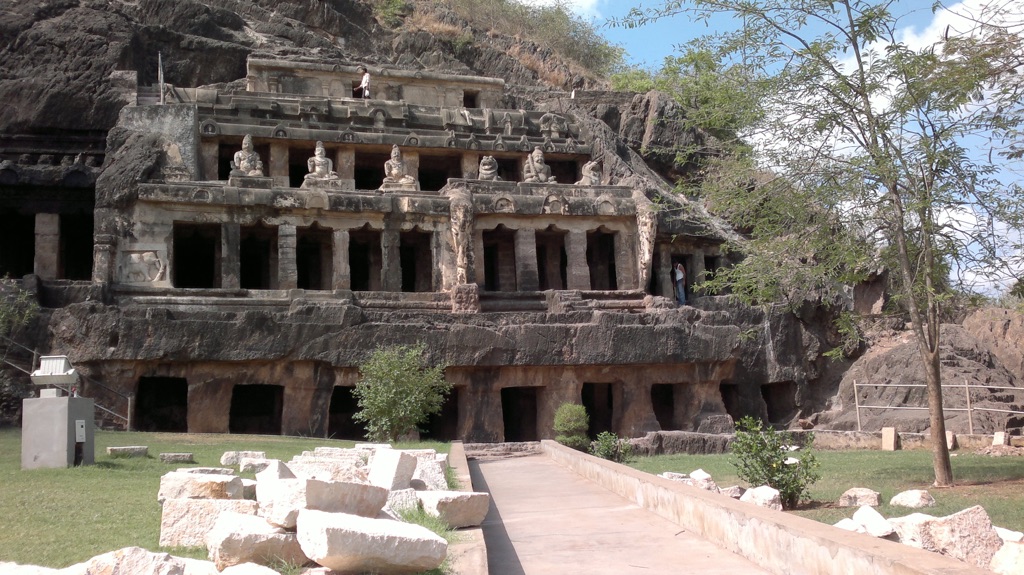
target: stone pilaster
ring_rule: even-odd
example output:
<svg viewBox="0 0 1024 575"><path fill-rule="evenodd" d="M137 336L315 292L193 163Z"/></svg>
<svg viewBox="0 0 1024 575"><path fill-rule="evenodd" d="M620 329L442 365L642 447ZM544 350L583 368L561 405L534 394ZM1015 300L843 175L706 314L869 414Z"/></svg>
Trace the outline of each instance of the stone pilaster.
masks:
<svg viewBox="0 0 1024 575"><path fill-rule="evenodd" d="M332 240L333 248L332 250L333 262L332 268L333 274L331 281L332 289L337 290L351 290L351 271L349 259L349 248L350 236L347 230L334 229L332 233Z"/></svg>
<svg viewBox="0 0 1024 575"><path fill-rule="evenodd" d="M657 256L657 275L659 283L659 291L662 296L675 300L672 270L671 254L667 245L662 244L656 252Z"/></svg>
<svg viewBox="0 0 1024 575"><path fill-rule="evenodd" d="M473 249L474 259L475 283L482 288L486 285L486 270L484 254L483 230L473 230ZM467 281L471 281L467 276Z"/></svg>
<svg viewBox="0 0 1024 575"><path fill-rule="evenodd" d="M106 234L98 234L94 236L93 263L93 267L92 282L104 284L112 282L115 267L114 260L116 241L115 236Z"/></svg>
<svg viewBox="0 0 1024 575"><path fill-rule="evenodd" d="M700 288L700 284L704 283L705 269L705 254L703 250L697 248L688 259L690 264L687 268L687 287L695 294Z"/></svg>
<svg viewBox="0 0 1024 575"><path fill-rule="evenodd" d="M539 283L536 238L536 231L532 229L518 229L515 233L515 257L516 269L517 291L522 292L539 290Z"/></svg>
<svg viewBox="0 0 1024 575"><path fill-rule="evenodd" d="M418 152L412 151L408 151L402 150L402 159L405 164L407 175L412 176L418 184L419 180L419 172L420 158Z"/></svg>
<svg viewBox="0 0 1024 575"><path fill-rule="evenodd" d="M461 167L462 177L466 179L476 179L479 174L479 170L480 154L472 152L464 152L461 157Z"/></svg>
<svg viewBox="0 0 1024 575"><path fill-rule="evenodd" d="M617 284L616 289L620 290L635 289L641 288L644 286L638 286L636 276L637 268L635 260L636 248L634 235L624 231L619 231L614 236L614 250L616 277Z"/></svg>
<svg viewBox="0 0 1024 575"><path fill-rule="evenodd" d="M400 242L400 235L399 230L386 225L381 234L381 241L382 255L381 270L382 290L385 291L397 292L401 291Z"/></svg>
<svg viewBox="0 0 1024 575"><path fill-rule="evenodd" d="M267 175L274 179L274 186L285 187L290 187L289 168L289 150L286 143L276 141L271 143L270 148L270 157L265 167L267 168Z"/></svg>
<svg viewBox="0 0 1024 575"><path fill-rule="evenodd" d="M543 248L546 252L546 261L545 270L549 289L558 290L563 290L567 287L562 283L561 270L561 258L563 245L557 242L546 242Z"/></svg>
<svg viewBox="0 0 1024 575"><path fill-rule="evenodd" d="M590 279L590 271L586 258L587 240L586 231L572 230L566 235L567 267L567 289L574 290L591 290Z"/></svg>
<svg viewBox="0 0 1024 575"><path fill-rule="evenodd" d="M355 150L351 147L342 147L337 150L335 157L335 170L340 178L344 183L343 188L355 190Z"/></svg>
<svg viewBox="0 0 1024 575"><path fill-rule="evenodd" d="M200 179L213 181L219 179L219 166L218 162L219 148L219 143L215 140L202 140L199 147L200 159L200 168L201 172Z"/></svg>
<svg viewBox="0 0 1024 575"><path fill-rule="evenodd" d="M296 258L297 236L296 226L292 225L283 224L278 227L278 284L277 289L288 290L297 288L297 265Z"/></svg>
<svg viewBox="0 0 1024 575"><path fill-rule="evenodd" d="M221 228L221 287L227 289L238 289L240 285L240 224L232 222L224 222ZM188 256L184 254L176 254L175 259Z"/></svg>
<svg viewBox="0 0 1024 575"><path fill-rule="evenodd" d="M43 280L50 280L57 279L59 263L60 231L60 218L59 214L38 213L35 217L34 233L35 237L34 246L34 258L33 273Z"/></svg>
<svg viewBox="0 0 1024 575"><path fill-rule="evenodd" d="M636 381L617 385L612 387L620 389L619 393L622 405L618 433L626 437L642 437L649 431L660 431L660 425L657 420L651 399L651 384L647 382Z"/></svg>

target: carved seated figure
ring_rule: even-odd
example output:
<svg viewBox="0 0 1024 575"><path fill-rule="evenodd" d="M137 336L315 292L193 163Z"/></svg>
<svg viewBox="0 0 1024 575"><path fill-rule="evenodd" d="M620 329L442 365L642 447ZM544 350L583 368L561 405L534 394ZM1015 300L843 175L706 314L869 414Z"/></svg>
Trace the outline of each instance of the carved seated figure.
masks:
<svg viewBox="0 0 1024 575"><path fill-rule="evenodd" d="M533 151L527 158L524 167L524 176L523 181L529 183L556 183L551 175L551 168L545 164L543 150L539 147L535 147Z"/></svg>
<svg viewBox="0 0 1024 575"><path fill-rule="evenodd" d="M339 176L333 169L333 162L330 158L326 157L326 151L322 141L317 141L314 156L307 160L307 167L309 172L304 178L303 187L307 187L319 185L327 182L339 180Z"/></svg>
<svg viewBox="0 0 1024 575"><path fill-rule="evenodd" d="M243 137L242 150L235 153L231 166L230 176L255 177L264 177L263 164L258 154L254 150L251 135L247 135Z"/></svg>
<svg viewBox="0 0 1024 575"><path fill-rule="evenodd" d="M490 181L502 181L502 178L498 174L498 164L493 156L483 156L479 166L479 170L478 179Z"/></svg>
<svg viewBox="0 0 1024 575"><path fill-rule="evenodd" d="M394 186L413 186L416 182L415 178L407 173L407 168L403 160L398 146L394 145L392 149L391 156L389 160L385 162L385 176L383 182L385 186L389 185Z"/></svg>
<svg viewBox="0 0 1024 575"><path fill-rule="evenodd" d="M582 178L575 185L596 186L601 184L602 175L600 166L598 162L592 160L585 163L582 169Z"/></svg>

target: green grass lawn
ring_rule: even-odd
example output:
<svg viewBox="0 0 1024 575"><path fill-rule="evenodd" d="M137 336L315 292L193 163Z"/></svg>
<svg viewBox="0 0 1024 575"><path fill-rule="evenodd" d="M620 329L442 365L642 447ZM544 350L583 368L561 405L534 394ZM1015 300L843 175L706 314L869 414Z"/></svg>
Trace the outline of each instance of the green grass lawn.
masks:
<svg viewBox="0 0 1024 575"><path fill-rule="evenodd" d="M21 432L17 429L0 429L0 531L0 560L59 568L84 561L94 556L128 546L137 546L158 551L161 510L157 497L161 475L184 465L160 463L158 457L161 452L193 452L197 466L219 466L220 457L225 451L240 450L266 451L268 458L289 460L292 456L319 446L351 447L354 442L324 439L245 435L136 433L97 431L95 437L95 465L64 469L20 470ZM112 459L105 454L107 446L148 445L150 457L145 459ZM205 548L193 549L161 549L179 556L206 558ZM432 448L447 453L449 444L421 442L400 447Z"/></svg>
<svg viewBox="0 0 1024 575"><path fill-rule="evenodd" d="M964 452L956 453L952 460L956 486L951 488L934 488L930 450L909 451L814 451L815 456L819 462L822 478L810 488L812 501L803 503L792 513L831 524L854 514L855 508L840 508L835 505L843 491L853 487L865 487L880 492L882 504L878 509L884 517L896 517L919 511L938 516L954 513L975 505L983 505L995 525L1024 532L1024 457L993 457ZM736 475L732 455L666 455L636 458L629 464L634 468L653 474L669 471L688 473L699 468L708 472L719 486L741 485L748 488ZM889 506L888 501L896 494L907 489L927 489L936 500L936 507L918 510Z"/></svg>

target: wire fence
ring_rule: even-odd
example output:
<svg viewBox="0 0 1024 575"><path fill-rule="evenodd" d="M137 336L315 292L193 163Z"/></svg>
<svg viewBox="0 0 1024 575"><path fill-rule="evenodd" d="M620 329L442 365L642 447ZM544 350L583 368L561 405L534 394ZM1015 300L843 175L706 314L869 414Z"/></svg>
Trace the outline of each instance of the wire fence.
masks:
<svg viewBox="0 0 1024 575"><path fill-rule="evenodd" d="M951 385L943 387L943 397L946 397L945 390L950 389L963 389L965 394L966 406L960 408L943 406L943 412L968 412L968 434L974 434L974 420L973 415L975 411L989 412L1024 415L1024 411L1011 410L972 406L971 389L983 389L991 391L998 390L1006 390L1024 392L1024 388L981 385L969 385L965 379L964 384L960 386ZM859 384L854 380L854 395L856 410L857 431L862 431L861 418L861 409L890 410L928 410L928 406L861 405L859 394L859 388L926 388L926 384Z"/></svg>

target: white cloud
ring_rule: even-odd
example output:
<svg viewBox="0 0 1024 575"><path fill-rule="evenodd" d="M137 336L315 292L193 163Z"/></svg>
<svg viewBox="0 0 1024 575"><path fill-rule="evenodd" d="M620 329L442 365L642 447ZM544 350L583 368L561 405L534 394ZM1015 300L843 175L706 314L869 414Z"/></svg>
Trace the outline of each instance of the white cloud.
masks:
<svg viewBox="0 0 1024 575"><path fill-rule="evenodd" d="M581 16L592 17L600 17L597 6L600 0L562 0L572 10ZM561 0L522 0L524 4L535 5L552 5L557 3Z"/></svg>

